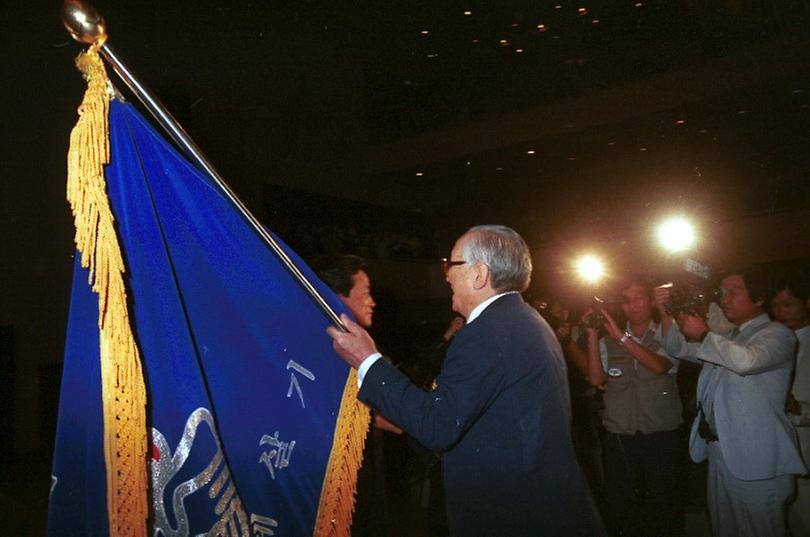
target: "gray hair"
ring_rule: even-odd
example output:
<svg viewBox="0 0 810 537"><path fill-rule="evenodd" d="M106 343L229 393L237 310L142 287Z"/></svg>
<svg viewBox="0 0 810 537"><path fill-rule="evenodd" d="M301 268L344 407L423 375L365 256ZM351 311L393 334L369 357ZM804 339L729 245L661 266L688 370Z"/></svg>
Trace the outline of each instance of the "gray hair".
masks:
<svg viewBox="0 0 810 537"><path fill-rule="evenodd" d="M471 264L479 262L487 266L490 271L492 288L498 292L516 291L521 292L527 289L530 282L532 267L531 258L527 244L519 234L510 228L500 225L481 225L470 228L465 234L466 238L461 248L461 254L464 260Z"/></svg>

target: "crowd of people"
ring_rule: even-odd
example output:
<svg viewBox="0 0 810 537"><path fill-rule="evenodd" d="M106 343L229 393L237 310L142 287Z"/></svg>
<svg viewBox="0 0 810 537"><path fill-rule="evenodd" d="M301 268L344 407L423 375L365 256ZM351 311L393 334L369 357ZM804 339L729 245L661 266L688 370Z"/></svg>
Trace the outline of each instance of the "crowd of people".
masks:
<svg viewBox="0 0 810 537"><path fill-rule="evenodd" d="M416 483L432 492L419 507L431 513L423 533L430 535L572 535L663 536L684 534L684 488L682 467L687 451L695 463L707 460L706 504L711 535L792 536L810 535L810 484L805 463L810 447L810 291L803 274L794 270L777 279L771 272L746 268L729 271L721 278L719 299L704 309L674 310L670 287L653 285L641 275L615 281L616 304L571 314L560 299L524 302L521 294L528 288L532 264L526 244L514 230L501 226L476 226L460 237L443 264L456 316L426 356L409 362L417 368L397 367L397 357L383 357L368 332L375 308L368 271L360 258L340 255L323 261L315 268L354 315L342 318L348 330L329 328L337 354L358 371L359 397L374 413L359 486L353 535L396 535L388 501L409 501L385 483L386 458L385 435L404 440L423 466Z"/></svg>
<svg viewBox="0 0 810 537"><path fill-rule="evenodd" d="M598 323L588 322L595 312L589 311L575 323L563 307L543 302L536 305L558 327L556 331L570 363L593 389L589 400L596 401L596 449L585 452L600 459L584 466L599 474L590 480L598 484L603 516L612 535L683 535L683 510L686 494L681 453L685 449L696 464L708 460L706 498L711 535L809 535L810 498L807 494L807 418L810 360L808 348L810 290L805 276L794 267L775 272L752 268L728 270L721 278L718 301L685 311L672 307L670 286L653 287L647 277L635 276L614 283L620 304L616 310L600 309ZM572 329L581 332L580 338L571 338Z"/></svg>

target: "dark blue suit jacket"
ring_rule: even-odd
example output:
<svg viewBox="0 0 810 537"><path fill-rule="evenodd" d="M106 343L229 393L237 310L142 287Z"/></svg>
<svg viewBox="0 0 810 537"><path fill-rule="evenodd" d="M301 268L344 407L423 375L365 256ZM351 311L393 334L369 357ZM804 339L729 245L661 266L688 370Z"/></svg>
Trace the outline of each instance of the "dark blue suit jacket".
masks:
<svg viewBox="0 0 810 537"><path fill-rule="evenodd" d="M570 435L570 405L565 364L562 352L550 327L517 293L498 298L455 337L445 358L435 392L425 392L413 384L395 368L380 359L367 372L359 393L359 399L395 422L426 447L444 452L444 476L449 525L452 534L462 536L603 536L604 531L585 480L575 458Z"/></svg>

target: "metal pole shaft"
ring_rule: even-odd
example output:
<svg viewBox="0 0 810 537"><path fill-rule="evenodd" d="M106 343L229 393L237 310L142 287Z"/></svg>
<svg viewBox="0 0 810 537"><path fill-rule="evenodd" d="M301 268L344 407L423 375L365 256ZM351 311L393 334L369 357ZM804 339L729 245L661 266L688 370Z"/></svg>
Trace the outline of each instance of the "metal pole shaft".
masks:
<svg viewBox="0 0 810 537"><path fill-rule="evenodd" d="M288 271L299 283L333 324L345 331L346 327L335 312L286 253L230 188L215 168L176 120L157 98L144 86L134 76L108 43L104 43L99 50L118 75L192 161L216 183L242 215L279 259Z"/></svg>

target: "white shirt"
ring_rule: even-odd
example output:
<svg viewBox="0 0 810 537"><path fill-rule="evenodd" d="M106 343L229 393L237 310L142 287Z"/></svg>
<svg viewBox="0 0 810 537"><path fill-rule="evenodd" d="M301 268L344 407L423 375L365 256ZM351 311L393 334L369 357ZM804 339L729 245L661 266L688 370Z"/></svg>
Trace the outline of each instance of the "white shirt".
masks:
<svg viewBox="0 0 810 537"><path fill-rule="evenodd" d="M473 309L469 315L465 324L469 324L475 320L489 305L499 298L506 295L517 293L517 291L511 291L495 295L482 302ZM381 353L377 352L365 358L358 368L357 379L358 377L358 387L362 386L363 379L370 368L378 359L382 358Z"/></svg>

